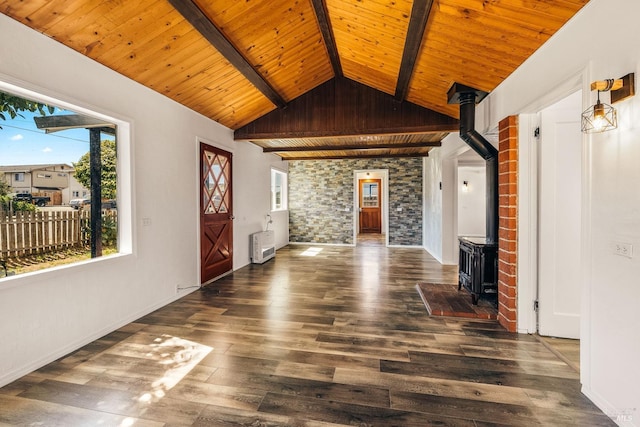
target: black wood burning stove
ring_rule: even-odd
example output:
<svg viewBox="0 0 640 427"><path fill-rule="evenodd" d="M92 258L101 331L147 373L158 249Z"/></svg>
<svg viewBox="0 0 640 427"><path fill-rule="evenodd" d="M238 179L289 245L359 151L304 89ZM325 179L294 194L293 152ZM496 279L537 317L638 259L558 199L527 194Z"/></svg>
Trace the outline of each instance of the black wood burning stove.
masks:
<svg viewBox="0 0 640 427"><path fill-rule="evenodd" d="M497 245L494 243L487 243L487 240L483 238L471 238L461 237L459 240L459 290L463 287L471 293L472 301L475 306L478 302L478 299L484 294L495 294L497 291Z"/></svg>
<svg viewBox="0 0 640 427"><path fill-rule="evenodd" d="M471 292L473 304L477 304L478 299L481 295L490 291L497 291L498 214L498 150L479 133L475 129L475 105L486 97L488 93L455 82L448 91L448 103L453 104L457 102L460 106L460 138L485 160L486 164L486 239L460 239L459 278L459 289L463 286Z"/></svg>

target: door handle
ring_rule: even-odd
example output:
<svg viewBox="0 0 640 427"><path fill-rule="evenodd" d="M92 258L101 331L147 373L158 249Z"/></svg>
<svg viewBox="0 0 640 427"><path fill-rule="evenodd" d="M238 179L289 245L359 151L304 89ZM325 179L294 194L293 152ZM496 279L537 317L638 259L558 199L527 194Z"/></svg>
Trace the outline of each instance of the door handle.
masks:
<svg viewBox="0 0 640 427"><path fill-rule="evenodd" d="M229 215L229 219L232 220L236 219L235 218L235 216L233 215Z"/></svg>

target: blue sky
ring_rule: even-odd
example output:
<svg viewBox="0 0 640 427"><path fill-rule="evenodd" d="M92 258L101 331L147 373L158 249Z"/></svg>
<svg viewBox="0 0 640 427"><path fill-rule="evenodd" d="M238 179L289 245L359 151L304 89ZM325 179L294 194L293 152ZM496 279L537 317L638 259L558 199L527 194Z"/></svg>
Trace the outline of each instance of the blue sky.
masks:
<svg viewBox="0 0 640 427"><path fill-rule="evenodd" d="M0 120L0 166L32 164L44 164L63 163L70 164L78 161L81 156L89 151L89 131L85 129L75 129L47 134L36 128L33 116L39 116L39 113L21 112L23 117L17 117L12 120ZM71 112L57 109L53 114L62 114Z"/></svg>

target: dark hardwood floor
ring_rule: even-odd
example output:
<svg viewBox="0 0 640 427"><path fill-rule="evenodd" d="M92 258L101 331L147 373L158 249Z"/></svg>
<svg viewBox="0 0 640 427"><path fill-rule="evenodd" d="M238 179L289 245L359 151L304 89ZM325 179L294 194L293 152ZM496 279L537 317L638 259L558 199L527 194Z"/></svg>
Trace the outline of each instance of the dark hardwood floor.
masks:
<svg viewBox="0 0 640 427"><path fill-rule="evenodd" d="M386 243L386 239L385 234L377 233L361 233L357 235L356 244L358 246L369 246L384 247Z"/></svg>
<svg viewBox="0 0 640 427"><path fill-rule="evenodd" d="M456 267L443 267L422 250L372 247L295 246L279 249L276 258L263 265L250 265L0 389L0 425L87 426L392 426L599 426L615 425L581 393L578 374L544 346L536 337L506 333L496 322L428 316L414 285L419 282L455 283Z"/></svg>

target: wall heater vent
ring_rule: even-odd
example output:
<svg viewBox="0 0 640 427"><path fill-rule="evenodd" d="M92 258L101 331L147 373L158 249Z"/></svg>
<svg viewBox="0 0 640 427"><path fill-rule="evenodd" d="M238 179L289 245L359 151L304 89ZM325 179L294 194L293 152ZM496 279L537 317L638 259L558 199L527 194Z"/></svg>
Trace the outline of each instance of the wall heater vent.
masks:
<svg viewBox="0 0 640 427"><path fill-rule="evenodd" d="M251 234L250 237L251 262L255 264L261 264L274 257L276 252L275 247L275 236L273 230L269 230Z"/></svg>

